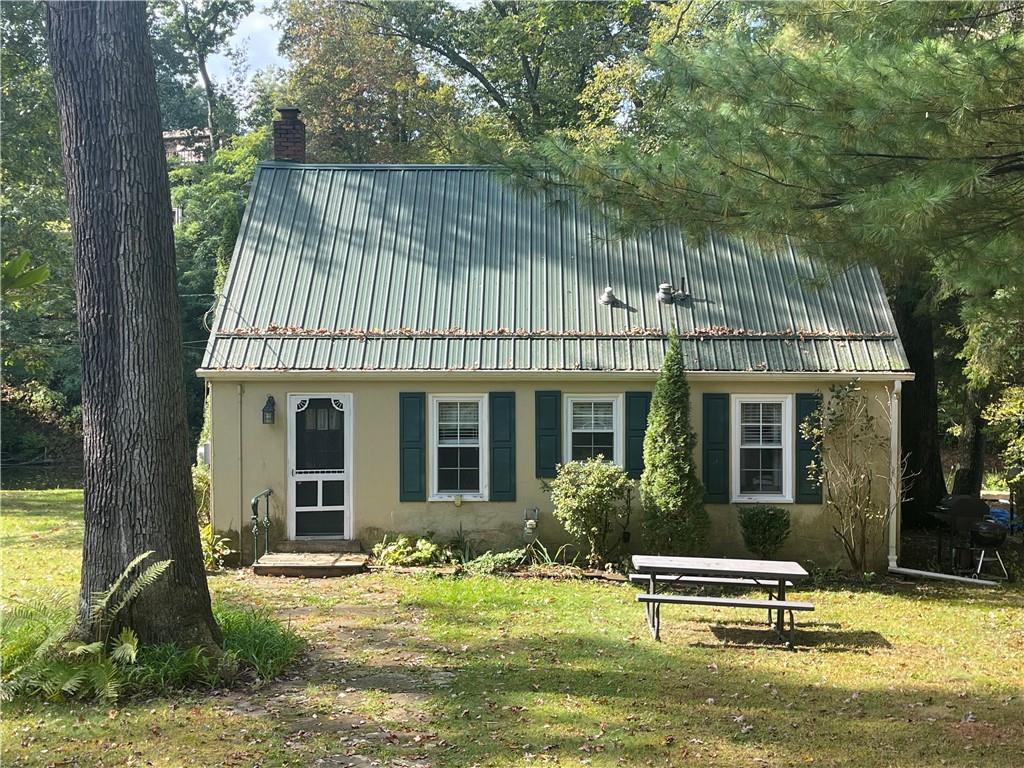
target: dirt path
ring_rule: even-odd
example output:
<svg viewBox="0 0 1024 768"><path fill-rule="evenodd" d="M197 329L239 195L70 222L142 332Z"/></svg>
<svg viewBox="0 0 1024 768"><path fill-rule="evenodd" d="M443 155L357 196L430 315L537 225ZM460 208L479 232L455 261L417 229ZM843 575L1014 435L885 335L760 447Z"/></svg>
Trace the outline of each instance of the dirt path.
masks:
<svg viewBox="0 0 1024 768"><path fill-rule="evenodd" d="M279 680L253 692L229 692L211 704L226 715L270 719L290 750L308 765L335 768L360 768L385 765L397 768L425 768L433 764L432 756L449 747L432 729L431 697L448 689L454 674L434 667L427 654L437 648L428 647L415 627L423 617L415 610L399 605L397 593L375 593L373 605L342 602L334 605L301 605L275 610L280 619L294 623L310 644L302 659ZM261 587L273 589L281 580L249 576Z"/></svg>

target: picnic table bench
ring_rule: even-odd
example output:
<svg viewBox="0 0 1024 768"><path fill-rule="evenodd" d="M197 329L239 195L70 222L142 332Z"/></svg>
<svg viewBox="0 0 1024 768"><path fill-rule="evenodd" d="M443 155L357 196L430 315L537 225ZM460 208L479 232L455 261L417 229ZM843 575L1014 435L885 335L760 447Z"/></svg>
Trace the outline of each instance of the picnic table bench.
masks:
<svg viewBox="0 0 1024 768"><path fill-rule="evenodd" d="M655 640L660 640L660 609L662 604L683 604L762 609L768 611L769 623L791 649L794 638L794 611L813 611L815 606L809 602L786 600L786 589L809 574L797 562L720 558L686 557L670 557L643 555L635 555L632 559L635 572L630 575L630 582L647 584L647 591L636 595L637 601L645 604L648 625ZM691 595L658 592L658 585L663 587L684 586L724 586L763 587L767 593L767 599L755 599L736 597ZM785 616L789 615L788 637L785 630Z"/></svg>

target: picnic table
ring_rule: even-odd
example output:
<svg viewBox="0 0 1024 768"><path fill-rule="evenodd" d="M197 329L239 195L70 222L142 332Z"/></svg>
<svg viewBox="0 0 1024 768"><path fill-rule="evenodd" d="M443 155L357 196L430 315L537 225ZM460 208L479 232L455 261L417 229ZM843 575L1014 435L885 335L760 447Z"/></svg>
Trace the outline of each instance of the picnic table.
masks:
<svg viewBox="0 0 1024 768"><path fill-rule="evenodd" d="M637 595L637 601L645 604L649 628L655 640L660 640L660 606L665 603L764 609L768 611L769 623L789 647L793 647L794 626L793 611L814 611L814 605L809 602L786 600L786 589L798 581L808 577L807 571L798 563L790 561L770 561L746 559L634 555L632 559L634 571L630 576L631 582L647 584L647 591ZM755 599L718 596L658 593L659 585L668 588L686 586L705 587L709 586L760 587L766 590L768 599ZM788 641L785 631L785 617L788 612L789 618Z"/></svg>

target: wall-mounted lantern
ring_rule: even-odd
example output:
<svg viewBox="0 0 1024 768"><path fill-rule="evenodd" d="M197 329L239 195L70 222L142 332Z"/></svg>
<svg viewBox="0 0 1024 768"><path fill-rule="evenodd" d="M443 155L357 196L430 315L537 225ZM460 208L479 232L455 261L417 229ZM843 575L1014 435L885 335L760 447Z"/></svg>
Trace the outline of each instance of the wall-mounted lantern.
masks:
<svg viewBox="0 0 1024 768"><path fill-rule="evenodd" d="M265 404L262 409L262 424L275 424L275 400L273 396L268 396Z"/></svg>

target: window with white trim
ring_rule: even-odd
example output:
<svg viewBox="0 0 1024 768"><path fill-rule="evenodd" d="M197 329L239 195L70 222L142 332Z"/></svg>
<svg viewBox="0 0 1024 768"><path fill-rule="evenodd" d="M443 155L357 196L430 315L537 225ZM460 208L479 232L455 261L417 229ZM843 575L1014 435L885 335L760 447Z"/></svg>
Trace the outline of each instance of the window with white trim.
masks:
<svg viewBox="0 0 1024 768"><path fill-rule="evenodd" d="M600 455L608 461L621 465L624 459L621 396L566 396L565 460L583 461Z"/></svg>
<svg viewBox="0 0 1024 768"><path fill-rule="evenodd" d="M791 502L793 497L793 448L792 395L775 396L733 396L732 440L733 454L733 500L738 501L764 501Z"/></svg>
<svg viewBox="0 0 1024 768"><path fill-rule="evenodd" d="M486 499L486 425L484 396L437 396L433 398L431 431L433 475L432 499L446 499L458 496L474 499Z"/></svg>

